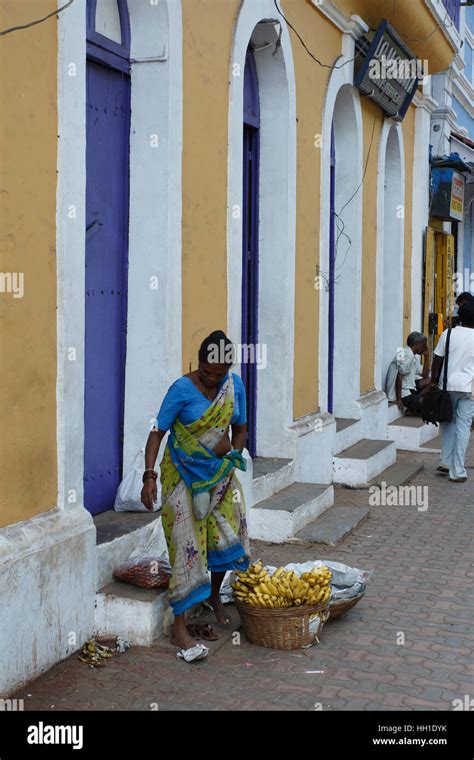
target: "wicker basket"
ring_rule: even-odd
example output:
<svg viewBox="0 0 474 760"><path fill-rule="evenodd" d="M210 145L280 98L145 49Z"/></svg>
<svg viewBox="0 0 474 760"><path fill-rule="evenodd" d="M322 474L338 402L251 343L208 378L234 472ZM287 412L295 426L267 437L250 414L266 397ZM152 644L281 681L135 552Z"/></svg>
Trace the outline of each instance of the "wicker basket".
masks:
<svg viewBox="0 0 474 760"><path fill-rule="evenodd" d="M283 650L291 650L310 646L318 642L321 630L329 615L329 608L326 601L323 605L282 608L275 609L250 606L235 600L235 604L239 612L245 633L250 642L261 646ZM320 619L319 625L315 619L317 615ZM317 629L313 630L316 624Z"/></svg>
<svg viewBox="0 0 474 760"><path fill-rule="evenodd" d="M328 620L334 620L338 618L355 606L360 599L365 595L365 589L358 594L352 598L338 601L331 603L329 607L329 616Z"/></svg>

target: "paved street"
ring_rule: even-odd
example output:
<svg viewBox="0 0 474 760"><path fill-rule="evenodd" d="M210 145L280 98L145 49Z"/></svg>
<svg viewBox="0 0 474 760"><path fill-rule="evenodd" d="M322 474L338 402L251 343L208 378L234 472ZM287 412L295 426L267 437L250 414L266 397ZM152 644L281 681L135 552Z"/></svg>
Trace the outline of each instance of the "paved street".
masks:
<svg viewBox="0 0 474 760"><path fill-rule="evenodd" d="M474 447L472 443L467 461L471 482L453 485L434 473L438 455L400 452L399 461L423 460L425 467L412 484L428 486L429 508L418 512L416 507L371 507L371 516L336 548L253 543L254 557L275 564L319 558L333 559L374 571L364 599L346 616L325 626L321 645L305 651L281 652L250 645L242 634L240 646L228 639L207 661L188 665L178 661L165 643L151 648L135 647L97 671L89 668L72 656L15 695L25 699L25 709L68 710L317 710L379 710L453 710L452 701L474 695L474 548L472 542L474 515ZM358 506L367 505L368 492L337 488L336 503Z"/></svg>

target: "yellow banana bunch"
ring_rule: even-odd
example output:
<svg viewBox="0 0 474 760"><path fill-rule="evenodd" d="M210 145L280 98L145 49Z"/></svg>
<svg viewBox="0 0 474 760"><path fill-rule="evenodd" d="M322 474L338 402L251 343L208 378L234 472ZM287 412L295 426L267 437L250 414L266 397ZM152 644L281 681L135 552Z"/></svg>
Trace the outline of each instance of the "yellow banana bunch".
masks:
<svg viewBox="0 0 474 760"><path fill-rule="evenodd" d="M311 572L303 573L300 578L294 571L287 571L284 567L280 567L270 576L260 560L250 565L247 571L235 573L237 578L233 584L234 597L241 602L251 606L273 608L283 608L295 606L323 604L329 599L331 592L330 582L332 575L327 567L315 567Z"/></svg>

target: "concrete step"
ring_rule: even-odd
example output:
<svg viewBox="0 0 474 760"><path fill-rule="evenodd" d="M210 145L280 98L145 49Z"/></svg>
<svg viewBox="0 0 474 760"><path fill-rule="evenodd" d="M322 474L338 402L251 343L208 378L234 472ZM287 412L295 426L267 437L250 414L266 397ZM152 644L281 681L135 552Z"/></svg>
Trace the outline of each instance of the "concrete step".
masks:
<svg viewBox="0 0 474 760"><path fill-rule="evenodd" d="M420 463L413 464L409 463L396 463L385 470L372 480L372 485L378 485L380 486L383 481L387 486L402 486L410 481L424 469L424 464Z"/></svg>
<svg viewBox="0 0 474 760"><path fill-rule="evenodd" d="M396 462L396 449L394 441L363 439L357 443L333 457L333 482L353 487L363 487L384 470Z"/></svg>
<svg viewBox="0 0 474 760"><path fill-rule="evenodd" d="M113 569L126 560L135 549L146 544L156 527L156 521L159 520L161 526L161 515L159 511L154 513L143 512L117 512L109 510L93 517L97 532L96 591L113 581ZM158 527L159 540L157 550L159 555L166 550L166 542L162 528Z"/></svg>
<svg viewBox="0 0 474 760"><path fill-rule="evenodd" d="M172 621L172 611L168 603L166 590L144 589L136 587L116 579L102 588L96 593L95 609L94 636L113 636L120 635L127 639L131 645L150 646L154 639L168 631Z"/></svg>
<svg viewBox="0 0 474 760"><path fill-rule="evenodd" d="M277 543L281 543L290 538L321 514L333 504L334 494L333 486L325 484L303 483L297 482L253 506L249 511L249 534L252 539L266 540Z"/></svg>
<svg viewBox="0 0 474 760"><path fill-rule="evenodd" d="M412 416L402 416L387 426L387 439L395 441L396 449L416 451L424 444L437 436L439 432L437 427L431 424L425 424L421 418Z"/></svg>
<svg viewBox="0 0 474 760"><path fill-rule="evenodd" d="M336 431L335 440L333 448L333 455L339 454L340 452L353 445L361 439L361 425L360 420L347 418L340 418L336 417Z"/></svg>
<svg viewBox="0 0 474 760"><path fill-rule="evenodd" d="M269 498L274 494L291 485L294 481L294 462L292 459L259 457L253 458L253 479L252 483L253 501L254 505Z"/></svg>
<svg viewBox="0 0 474 760"><path fill-rule="evenodd" d="M420 451L427 453L440 453L442 444L441 437L439 431L439 427L435 429L439 432L438 433L436 437L425 443L420 447Z"/></svg>
<svg viewBox="0 0 474 760"><path fill-rule="evenodd" d="M328 509L325 513L296 534L295 540L302 543L315 543L335 546L354 530L369 514L369 509L365 507L361 507L339 506L335 505Z"/></svg>

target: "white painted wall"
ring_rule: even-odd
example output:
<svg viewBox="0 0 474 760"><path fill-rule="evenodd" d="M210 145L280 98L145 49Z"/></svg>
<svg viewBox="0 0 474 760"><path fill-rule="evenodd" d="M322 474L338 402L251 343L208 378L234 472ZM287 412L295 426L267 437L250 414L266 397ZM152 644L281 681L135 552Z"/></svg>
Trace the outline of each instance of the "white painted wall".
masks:
<svg viewBox="0 0 474 760"><path fill-rule="evenodd" d="M288 31L284 26L280 51L273 57L273 46L255 53L260 99L261 124L260 129L259 286L259 342L266 343L268 352L266 369L259 369L257 373L257 454L268 456L291 456L294 438L288 428L293 420L294 322L296 179L296 121L295 88L291 44ZM229 131L228 156L228 334L236 343L241 341L242 220L233 216L233 209L242 207L243 103L244 68L246 51L251 38L258 47L265 41L276 41L277 35L271 25L255 27L263 19L273 19L277 16L274 4L269 0L243 0L235 27L230 69Z"/></svg>
<svg viewBox="0 0 474 760"><path fill-rule="evenodd" d="M376 365L375 369L376 387L383 390L388 367L397 350L402 344L403 333L404 245L405 186L403 137L401 127L391 119L386 119L382 128L379 144L378 165L377 209L378 226L377 230L376 289Z"/></svg>
<svg viewBox="0 0 474 760"><path fill-rule="evenodd" d="M85 273L86 102L86 28L85 3L75 3L58 17L58 136L57 234L56 243L57 278L57 340L58 346L57 409L58 482L58 508L67 509L83 504L84 391Z"/></svg>
<svg viewBox="0 0 474 760"><path fill-rule="evenodd" d="M89 514L81 506L65 511L56 509L0 530L0 607L2 614L0 629L0 697L6 697L29 680L34 678L79 648L92 632L94 618L95 566L96 532Z"/></svg>
<svg viewBox="0 0 474 760"><path fill-rule="evenodd" d="M167 388L182 373L181 358L181 215L182 103L182 35L181 2L160 0L157 5L129 0L132 64L131 79L130 187L129 264L125 406L124 473L129 468L137 452L145 443L150 427L150 420L155 417ZM158 288L154 289L155 281L151 278L157 278Z"/></svg>
<svg viewBox="0 0 474 760"><path fill-rule="evenodd" d="M423 254L425 237L429 214L429 184L430 178L429 155L430 121L430 114L434 107L434 103L427 92L427 97L421 99L415 114L415 133L412 194L412 244L411 267L411 331L422 331L423 327L422 307L423 293Z"/></svg>
<svg viewBox="0 0 474 760"><path fill-rule="evenodd" d="M345 127L342 117L337 126L336 151L339 143L339 175L336 179L339 189L336 199L336 212L340 211L362 180L362 121L359 94L352 86L353 76L353 59L355 52L355 38L368 29L362 20L354 16L350 19L340 19L346 30L342 37L341 55L337 60L328 82L323 111L322 131L320 195L320 233L319 238L320 270L327 277L329 272L330 186L330 165L331 127L339 94L344 87L345 92L339 100L340 116L349 118L351 122ZM361 414L356 402L360 392L360 329L362 201L362 194L360 190L343 212L343 219L352 242L349 254L349 268L345 272L341 286L336 287L336 314L337 324L334 373L337 390L334 410L336 415L357 419ZM321 411L327 411L328 387L328 293L325 287L320 292L319 323L319 401ZM343 237L340 242L340 254L335 266L340 266L345 250ZM341 376L342 354L346 348L349 353ZM349 272L356 278L351 286ZM347 151L346 134L352 151ZM326 12L321 5L320 12ZM345 307L344 296L348 299ZM338 268L336 275L342 272ZM346 177L348 184L344 187Z"/></svg>
<svg viewBox="0 0 474 760"><path fill-rule="evenodd" d="M335 207L336 215L335 234L336 244L335 277L334 374L334 416L358 418L356 401L360 394L361 312L361 285L362 271L361 256L362 234L362 189L360 185L362 177L362 138L363 134L362 119L358 92L351 85L345 85L340 88L335 101L333 116L335 147Z"/></svg>
<svg viewBox="0 0 474 760"><path fill-rule="evenodd" d="M120 16L118 4L117 0L97 0L95 22L95 31L120 44L122 41Z"/></svg>

